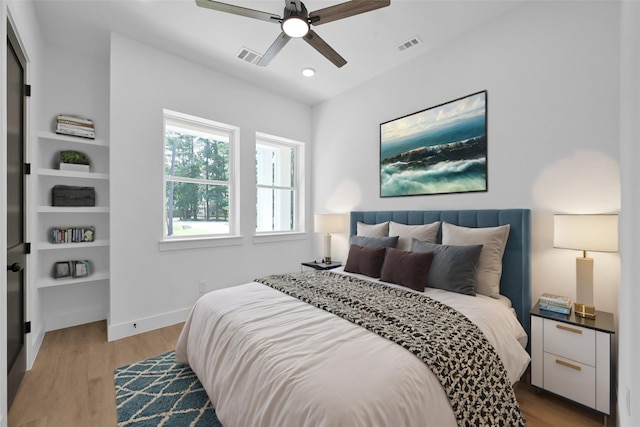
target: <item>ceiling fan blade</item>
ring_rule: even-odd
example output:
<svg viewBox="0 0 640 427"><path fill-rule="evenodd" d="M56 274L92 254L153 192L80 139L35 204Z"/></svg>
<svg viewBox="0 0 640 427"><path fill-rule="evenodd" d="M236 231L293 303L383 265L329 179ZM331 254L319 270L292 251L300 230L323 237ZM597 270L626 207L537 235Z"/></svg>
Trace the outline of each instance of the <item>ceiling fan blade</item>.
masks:
<svg viewBox="0 0 640 427"><path fill-rule="evenodd" d="M351 1L320 9L310 13L309 18L312 25L319 25L323 24L370 11L385 7L390 5L390 0L351 0Z"/></svg>
<svg viewBox="0 0 640 427"><path fill-rule="evenodd" d="M311 29L303 38L305 41L313 47L326 58L339 68L345 65L348 62L342 57Z"/></svg>
<svg viewBox="0 0 640 427"><path fill-rule="evenodd" d="M262 57L257 63L256 65L260 66L264 66L268 65L271 61L280 51L288 42L291 38L283 32L282 32L271 45L267 50Z"/></svg>
<svg viewBox="0 0 640 427"><path fill-rule="evenodd" d="M282 21L282 17L269 13L255 10L211 0L196 0L196 4L201 7L229 13L243 16L270 22L279 23Z"/></svg>

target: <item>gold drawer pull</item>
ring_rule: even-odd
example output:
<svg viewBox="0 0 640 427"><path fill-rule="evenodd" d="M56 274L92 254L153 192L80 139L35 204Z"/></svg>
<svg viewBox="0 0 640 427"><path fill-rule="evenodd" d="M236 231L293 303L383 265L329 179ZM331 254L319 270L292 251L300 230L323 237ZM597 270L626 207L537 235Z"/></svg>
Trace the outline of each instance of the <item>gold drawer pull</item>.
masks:
<svg viewBox="0 0 640 427"><path fill-rule="evenodd" d="M570 368L574 369L578 371L581 371L581 367L577 365L558 359L556 359L556 363Z"/></svg>
<svg viewBox="0 0 640 427"><path fill-rule="evenodd" d="M559 329L560 329L574 333L581 334L583 333L581 329L572 328L570 327L559 324L558 324L555 326Z"/></svg>

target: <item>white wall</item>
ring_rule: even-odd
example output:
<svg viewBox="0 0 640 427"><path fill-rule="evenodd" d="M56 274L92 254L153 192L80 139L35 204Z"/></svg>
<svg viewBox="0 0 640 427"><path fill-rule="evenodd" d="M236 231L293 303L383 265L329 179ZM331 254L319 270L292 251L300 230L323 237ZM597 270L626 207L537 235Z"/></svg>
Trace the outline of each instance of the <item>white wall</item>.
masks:
<svg viewBox="0 0 640 427"><path fill-rule="evenodd" d="M111 282L109 338L113 339L183 320L197 298L199 281L206 280L208 290L244 283L262 275L299 270L301 261L307 260L311 254L309 239L254 244L255 216L255 132L262 132L310 144L311 114L310 107L258 88L115 34L111 38L110 103L111 140L110 145L111 166L110 183L111 211ZM240 222L243 239L240 245L176 251L159 251L163 227L163 108L193 115L240 127Z"/></svg>
<svg viewBox="0 0 640 427"><path fill-rule="evenodd" d="M622 280L620 292L620 309L618 397L618 421L620 426L627 427L640 425L640 370L637 365L637 356L640 352L640 330L635 314L640 298L640 268L638 267L640 234L638 219L640 215L640 175L637 165L640 158L640 102L640 2L632 1L623 1L621 13L621 83L620 87L621 99L621 140L620 159L622 174L622 200L620 249L622 264Z"/></svg>
<svg viewBox="0 0 640 427"><path fill-rule="evenodd" d="M433 51L314 108L313 113L314 203L316 211L346 212L352 209L401 209L528 208L533 209L532 240L532 298L535 302L542 292L560 293L575 298L575 257L582 255L579 251L552 249L553 224L551 215L556 212L593 213L616 212L620 209L618 125L619 103L619 4L612 2L531 2L466 37ZM488 90L488 192L478 193L387 198L379 198L379 124L484 89ZM599 309L617 312L620 269L618 254L589 253L595 260L596 304ZM343 260L347 252L346 236L334 239L334 257Z"/></svg>

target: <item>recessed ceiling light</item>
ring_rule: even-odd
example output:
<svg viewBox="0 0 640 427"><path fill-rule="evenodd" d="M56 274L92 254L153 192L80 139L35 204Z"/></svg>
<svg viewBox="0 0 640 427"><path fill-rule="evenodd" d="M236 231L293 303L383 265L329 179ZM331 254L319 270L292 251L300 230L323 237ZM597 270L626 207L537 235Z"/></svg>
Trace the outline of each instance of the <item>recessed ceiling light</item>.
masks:
<svg viewBox="0 0 640 427"><path fill-rule="evenodd" d="M315 69L308 67L306 69L305 67L302 71L303 76L307 77L311 77L315 75Z"/></svg>

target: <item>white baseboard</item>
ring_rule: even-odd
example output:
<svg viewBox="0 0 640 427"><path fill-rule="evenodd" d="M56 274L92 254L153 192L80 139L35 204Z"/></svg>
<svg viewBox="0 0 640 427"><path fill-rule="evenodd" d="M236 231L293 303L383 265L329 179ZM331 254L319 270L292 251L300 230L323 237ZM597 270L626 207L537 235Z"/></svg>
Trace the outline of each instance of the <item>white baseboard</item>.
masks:
<svg viewBox="0 0 640 427"><path fill-rule="evenodd" d="M52 315L48 313L44 315L46 324L45 327L45 332L66 328L104 320L106 320L106 313L95 307L90 307L85 310L64 313L60 313Z"/></svg>
<svg viewBox="0 0 640 427"><path fill-rule="evenodd" d="M27 370L31 370L35 361L45 336L45 327L43 323L41 327L36 331L31 331L31 347L27 353L28 357L27 362Z"/></svg>
<svg viewBox="0 0 640 427"><path fill-rule="evenodd" d="M108 337L108 341L113 341L153 330L177 324L185 321L192 308L188 308L149 317L136 319L126 322L112 325L108 325L107 333Z"/></svg>

